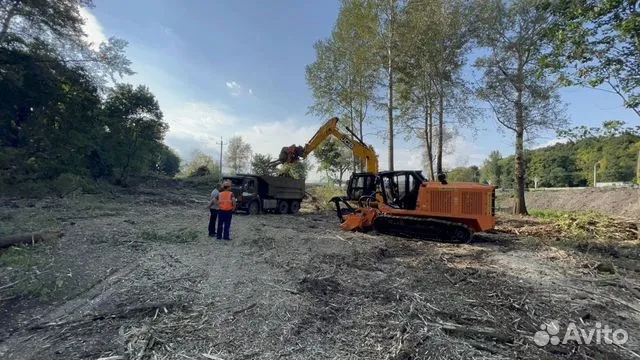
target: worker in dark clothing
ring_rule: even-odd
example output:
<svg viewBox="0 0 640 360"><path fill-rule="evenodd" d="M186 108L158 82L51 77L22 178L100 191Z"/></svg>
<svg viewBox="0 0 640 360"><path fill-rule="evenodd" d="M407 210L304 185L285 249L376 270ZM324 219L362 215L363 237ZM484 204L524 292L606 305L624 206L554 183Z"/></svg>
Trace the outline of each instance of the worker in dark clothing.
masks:
<svg viewBox="0 0 640 360"><path fill-rule="evenodd" d="M223 184L218 183L213 190L210 195L210 201L207 206L210 211L210 215L208 227L208 231L209 237L214 237L216 234L216 221L218 217L219 207L216 200Z"/></svg>

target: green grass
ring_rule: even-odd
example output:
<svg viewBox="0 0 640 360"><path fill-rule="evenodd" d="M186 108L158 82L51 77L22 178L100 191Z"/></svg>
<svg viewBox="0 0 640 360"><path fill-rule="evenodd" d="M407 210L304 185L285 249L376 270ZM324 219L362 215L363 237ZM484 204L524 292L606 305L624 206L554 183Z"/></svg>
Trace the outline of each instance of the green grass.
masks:
<svg viewBox="0 0 640 360"><path fill-rule="evenodd" d="M15 275L11 277L13 285L5 290L4 296L28 296L36 298L42 301L49 301L54 300L59 297L61 289L66 285L64 278L57 276L47 269L47 264L38 252L39 248L26 245L12 247L0 253L0 267L10 271Z"/></svg>
<svg viewBox="0 0 640 360"><path fill-rule="evenodd" d="M530 210L528 214L552 225L564 235L558 239L557 244L561 246L586 251L595 250L599 252L617 252L623 249L635 251L640 247L640 241L638 241L637 228L635 224L617 219L595 211L585 211L581 212L575 211L541 210Z"/></svg>
<svg viewBox="0 0 640 360"><path fill-rule="evenodd" d="M346 196L346 189L342 189L337 186L333 185L311 185L307 187L307 192L314 196L315 200L317 201L318 205L326 209L334 209L333 203L329 203L330 199L335 196Z"/></svg>

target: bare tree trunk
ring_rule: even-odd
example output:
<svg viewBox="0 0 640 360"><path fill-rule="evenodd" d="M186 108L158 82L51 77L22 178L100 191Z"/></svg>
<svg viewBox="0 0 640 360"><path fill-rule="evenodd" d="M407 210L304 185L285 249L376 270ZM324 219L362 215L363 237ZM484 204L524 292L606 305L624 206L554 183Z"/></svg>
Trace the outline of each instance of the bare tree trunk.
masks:
<svg viewBox="0 0 640 360"><path fill-rule="evenodd" d="M443 136L444 128L444 96L442 92L442 85L440 91L438 95L439 96L438 117L438 140L437 163L437 174L441 174L443 171L442 166L443 148L444 134Z"/></svg>
<svg viewBox="0 0 640 360"><path fill-rule="evenodd" d="M358 166L358 159L354 152L353 154L352 152L352 160L353 172L357 172ZM352 105L350 108L350 127L353 131L354 127L355 123L354 124L353 107Z"/></svg>
<svg viewBox="0 0 640 360"><path fill-rule="evenodd" d="M391 55L391 51L389 48L388 56L389 54L388 73L388 104L387 108L388 112L389 143L388 148L389 155L388 160L389 164L388 166L390 171L394 171L394 145L393 112L393 73Z"/></svg>
<svg viewBox="0 0 640 360"><path fill-rule="evenodd" d="M429 165L429 180L433 181L435 179L434 175L433 160L433 125L432 108L429 103L429 99L425 97L424 120L424 124L425 144L427 156L427 160Z"/></svg>
<svg viewBox="0 0 640 360"><path fill-rule="evenodd" d="M388 157L389 164L388 166L390 171L394 171L394 142L393 119L393 87L394 89L393 74L392 50L393 38L393 27L394 21L395 5L393 0L389 0L389 28L387 49L388 61L388 102L387 106L389 134L389 144L388 149L389 153Z"/></svg>
<svg viewBox="0 0 640 360"><path fill-rule="evenodd" d="M528 215L525 200L525 176L524 147L524 116L522 100L521 101L522 95L519 91L515 105L516 115L516 121L515 166L515 173L516 181L515 185L516 195L513 211L514 214L524 215Z"/></svg>

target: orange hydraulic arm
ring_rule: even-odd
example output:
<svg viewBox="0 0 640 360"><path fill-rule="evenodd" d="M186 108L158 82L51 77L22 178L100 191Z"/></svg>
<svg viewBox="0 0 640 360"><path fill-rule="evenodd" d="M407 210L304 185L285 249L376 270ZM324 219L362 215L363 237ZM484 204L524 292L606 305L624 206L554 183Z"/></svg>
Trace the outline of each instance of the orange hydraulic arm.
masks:
<svg viewBox="0 0 640 360"><path fill-rule="evenodd" d="M305 144L302 158L305 158L321 144L326 139L330 136L333 135L349 148L353 153L356 156L364 161L366 167L366 171L372 173L377 173L379 169L377 156L374 150L371 146L365 144L352 133L353 137L351 137L343 133L338 129L337 124L339 119L337 117L333 117L324 124L320 128L309 141Z"/></svg>

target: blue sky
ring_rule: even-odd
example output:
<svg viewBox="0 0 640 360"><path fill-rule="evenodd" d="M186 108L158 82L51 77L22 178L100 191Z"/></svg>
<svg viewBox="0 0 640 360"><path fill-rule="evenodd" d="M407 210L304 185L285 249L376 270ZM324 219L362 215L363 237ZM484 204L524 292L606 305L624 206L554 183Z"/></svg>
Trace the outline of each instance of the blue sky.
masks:
<svg viewBox="0 0 640 360"><path fill-rule="evenodd" d="M96 7L84 12L87 21L85 29L91 39L97 43L112 35L129 41L127 53L136 74L125 81L147 85L156 96L170 126L166 141L186 160L196 148L218 159L219 141L240 134L250 142L255 152L277 155L281 147L295 143L303 145L326 119L306 115L307 108L313 103L311 92L305 81L305 66L315 61L314 42L329 36L338 13L338 0L272 0L267 2L256 0L111 0L95 2ZM563 100L568 103L568 114L573 125L598 126L602 121L614 119L635 123L638 119L631 111L624 109L618 96L603 91L573 88L562 90ZM462 135L453 142L445 161L446 167L479 165L489 152L496 149L506 154L513 153L512 134L497 132L499 127L491 115L476 124L480 130L475 138L463 128ZM415 143L408 142L400 136L396 137L395 169L421 168L420 152ZM378 151L381 169L387 169L386 142L370 135L364 139ZM553 133L549 133L527 146L534 147L557 141ZM375 125L377 130L383 129L385 125L381 122Z"/></svg>

